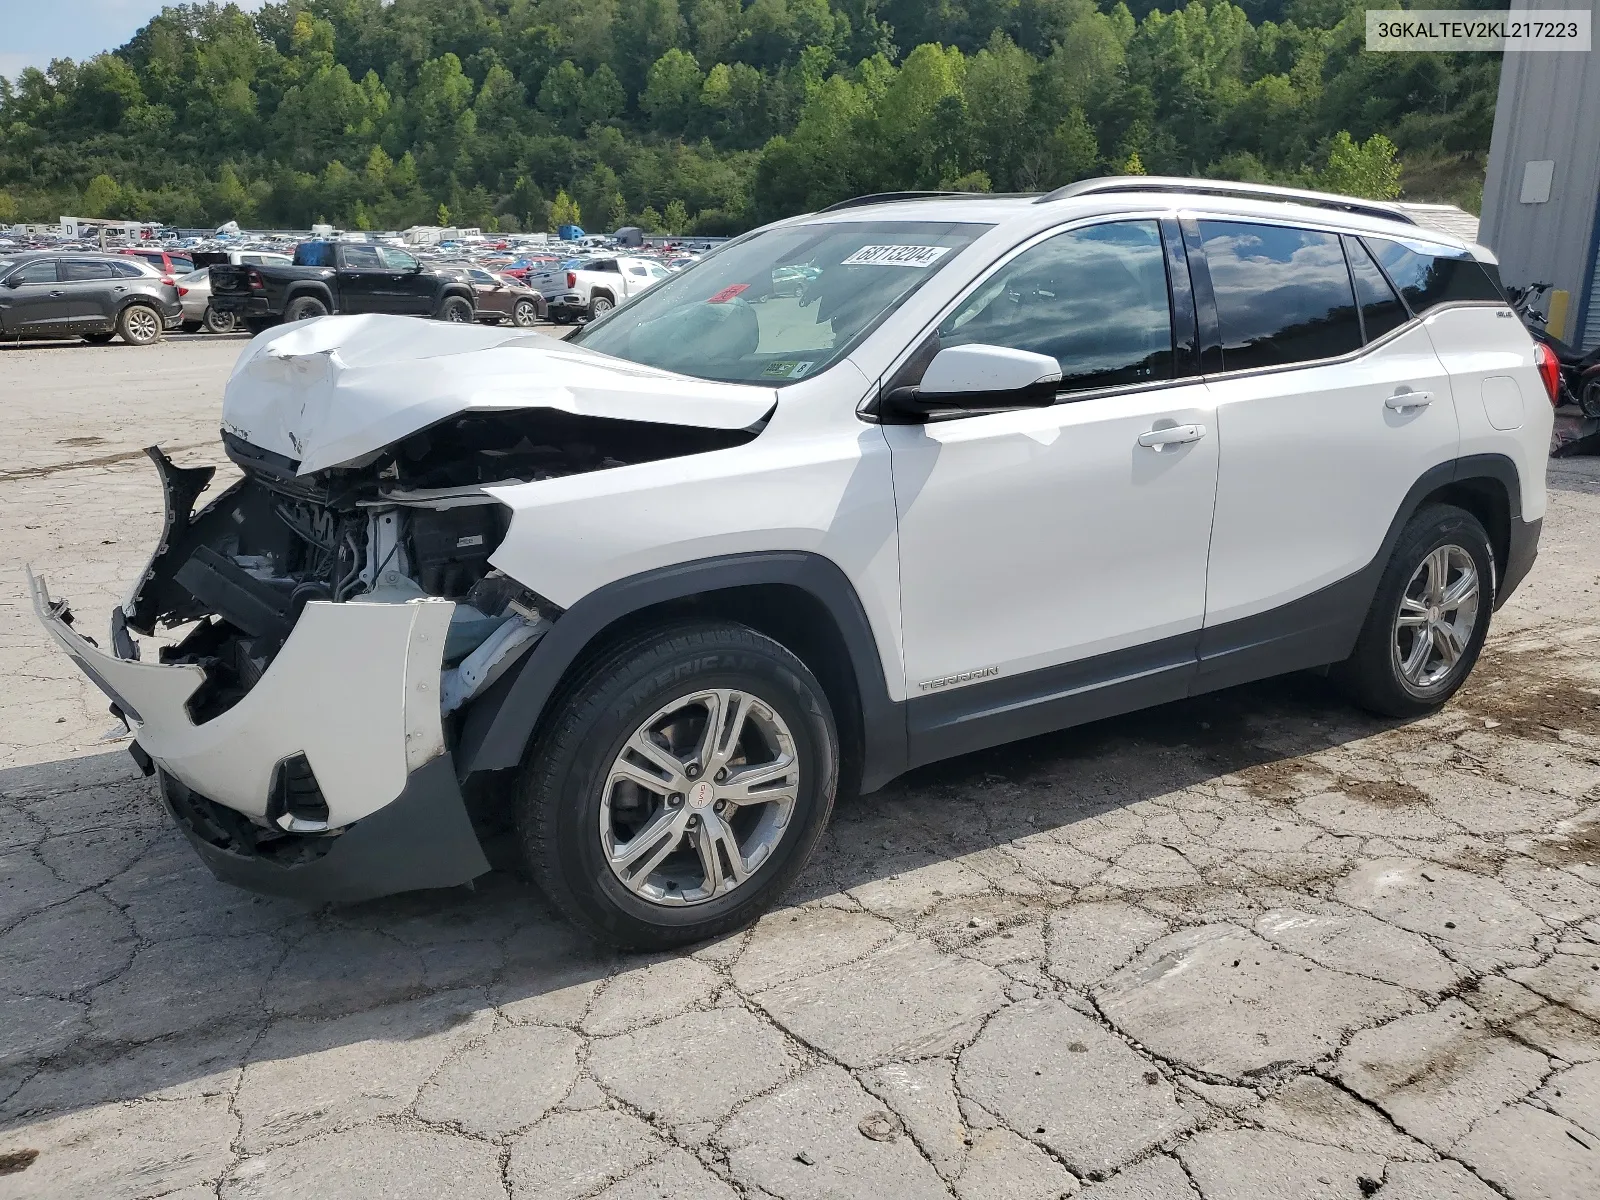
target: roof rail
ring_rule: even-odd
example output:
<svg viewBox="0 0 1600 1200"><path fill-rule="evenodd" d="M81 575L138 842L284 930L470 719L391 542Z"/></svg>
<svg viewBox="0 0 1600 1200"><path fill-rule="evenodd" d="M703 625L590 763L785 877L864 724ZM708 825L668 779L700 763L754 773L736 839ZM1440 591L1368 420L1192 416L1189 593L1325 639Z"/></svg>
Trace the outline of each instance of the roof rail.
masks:
<svg viewBox="0 0 1600 1200"><path fill-rule="evenodd" d="M976 197L989 195L985 193L978 193L954 191L900 191L863 195L841 201L818 210L824 213L857 207L911 200L962 197Z"/></svg>
<svg viewBox="0 0 1600 1200"><path fill-rule="evenodd" d="M1217 195L1263 200L1273 200L1329 208L1417 225L1411 215L1394 205L1329 193L1252 183L1176 177L1113 176L1081 180L1057 189L1039 198L1035 204L1092 195L1123 192L1177 192Z"/></svg>

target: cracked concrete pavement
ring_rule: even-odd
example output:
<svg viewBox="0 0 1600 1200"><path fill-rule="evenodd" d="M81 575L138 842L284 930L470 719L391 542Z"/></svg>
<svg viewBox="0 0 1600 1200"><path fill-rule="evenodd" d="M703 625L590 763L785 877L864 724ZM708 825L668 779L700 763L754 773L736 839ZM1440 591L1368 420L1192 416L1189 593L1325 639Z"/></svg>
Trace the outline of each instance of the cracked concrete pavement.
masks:
<svg viewBox="0 0 1600 1200"><path fill-rule="evenodd" d="M212 443L222 382L240 342L191 340L151 349L0 349L0 385L24 450L0 485L9 574L0 596L0 1197L511 1197L515 1200L890 1197L1266 1200L1377 1195L1385 1200L1572 1200L1600 1195L1600 545L1600 463L1556 461L1540 564L1503 612L1473 681L1441 715L1406 725L1358 715L1311 675L1262 684L953 761L841 805L820 855L782 906L745 933L682 954L645 958L606 954L564 928L527 887L499 873L468 889L317 908L252 896L215 883L172 829L113 734L103 699L35 629L19 574L30 560L96 629L155 541L160 494L138 448L155 433L174 447Z"/></svg>

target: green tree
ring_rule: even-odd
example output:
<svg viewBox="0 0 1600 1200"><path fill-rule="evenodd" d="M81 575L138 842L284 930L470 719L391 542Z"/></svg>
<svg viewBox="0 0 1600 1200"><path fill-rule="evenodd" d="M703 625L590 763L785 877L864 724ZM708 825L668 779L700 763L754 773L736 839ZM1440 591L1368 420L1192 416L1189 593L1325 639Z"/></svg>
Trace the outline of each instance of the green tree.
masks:
<svg viewBox="0 0 1600 1200"><path fill-rule="evenodd" d="M1401 164L1396 160L1397 146L1381 133L1372 134L1364 143L1357 143L1347 131L1341 130L1333 138L1328 151L1327 163L1317 178L1317 185L1325 191L1374 199L1393 199L1400 195Z"/></svg>
<svg viewBox="0 0 1600 1200"><path fill-rule="evenodd" d="M638 216L637 223L644 231L653 234L662 232L664 227L662 216L654 207L646 206Z"/></svg>
<svg viewBox="0 0 1600 1200"><path fill-rule="evenodd" d="M559 190L551 206L548 221L548 231L555 234L563 225L581 225L581 210L564 189Z"/></svg>
<svg viewBox="0 0 1600 1200"><path fill-rule="evenodd" d="M673 198L667 205L662 223L668 233L675 236L680 235L688 231L690 223L686 207L681 199Z"/></svg>
<svg viewBox="0 0 1600 1200"><path fill-rule="evenodd" d="M583 85L577 109L579 120L584 127L605 122L620 115L626 106L626 95L620 80L608 64L601 64Z"/></svg>
<svg viewBox="0 0 1600 1200"><path fill-rule="evenodd" d="M440 202L436 211L436 224L441 227L446 227L450 225L451 211L446 203Z"/></svg>
<svg viewBox="0 0 1600 1200"><path fill-rule="evenodd" d="M92 217L110 217L124 215L123 210L126 201L124 191L110 175L102 173L94 177L90 182L84 194L83 205L86 215Z"/></svg>
<svg viewBox="0 0 1600 1200"><path fill-rule="evenodd" d="M694 55L674 47L667 51L650 66L645 87L640 97L640 106L659 128L681 132L687 128L697 110L704 79Z"/></svg>
<svg viewBox="0 0 1600 1200"><path fill-rule="evenodd" d="M8 224L16 222L18 218L19 208L15 199L10 193L4 190L0 190L0 224Z"/></svg>

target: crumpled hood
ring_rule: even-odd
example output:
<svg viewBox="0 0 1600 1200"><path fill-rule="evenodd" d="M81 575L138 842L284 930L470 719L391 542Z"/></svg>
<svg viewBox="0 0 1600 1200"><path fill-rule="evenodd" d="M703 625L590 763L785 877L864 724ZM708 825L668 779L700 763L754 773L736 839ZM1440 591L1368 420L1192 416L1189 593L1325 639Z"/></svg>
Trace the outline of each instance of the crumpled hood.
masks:
<svg viewBox="0 0 1600 1200"><path fill-rule="evenodd" d="M477 325L459 325L393 315L329 316L264 332L253 340L238 361L225 390L222 428L255 446L297 461L302 475L349 463L374 453L419 430L462 412L548 408L581 415L729 430L750 428L762 420L777 402L775 389L694 379L593 352L541 334Z"/></svg>

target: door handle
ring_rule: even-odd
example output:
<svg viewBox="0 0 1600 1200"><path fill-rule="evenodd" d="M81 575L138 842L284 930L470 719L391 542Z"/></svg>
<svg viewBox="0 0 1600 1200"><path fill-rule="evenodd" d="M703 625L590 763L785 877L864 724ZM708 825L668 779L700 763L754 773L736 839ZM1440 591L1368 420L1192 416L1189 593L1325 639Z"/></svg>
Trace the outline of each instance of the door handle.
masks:
<svg viewBox="0 0 1600 1200"><path fill-rule="evenodd" d="M1405 391L1396 393L1385 400L1385 407L1391 410L1399 412L1414 408L1424 408L1432 403L1432 393L1428 391Z"/></svg>
<svg viewBox="0 0 1600 1200"><path fill-rule="evenodd" d="M1194 442L1206 436L1207 431L1205 425L1195 424L1185 424L1153 429L1142 434L1137 438L1139 446L1160 451L1166 446Z"/></svg>
<svg viewBox="0 0 1600 1200"><path fill-rule="evenodd" d="M64 290L55 290L48 293L51 298L58 298L63 296L66 294Z"/></svg>

